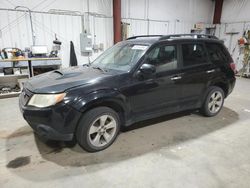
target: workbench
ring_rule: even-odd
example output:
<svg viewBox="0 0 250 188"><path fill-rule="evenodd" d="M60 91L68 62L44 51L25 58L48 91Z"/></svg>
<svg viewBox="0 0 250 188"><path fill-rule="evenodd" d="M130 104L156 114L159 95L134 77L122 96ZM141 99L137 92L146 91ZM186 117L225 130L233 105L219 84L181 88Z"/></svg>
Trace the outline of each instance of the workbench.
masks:
<svg viewBox="0 0 250 188"><path fill-rule="evenodd" d="M15 74L0 76L0 84L7 83L16 83L17 85L18 79L21 79L30 78L34 76L34 73L33 68L35 67L44 68L48 67L55 66L59 68L61 67L61 59L57 57L47 57L45 58L25 58L5 59L0 59L0 68L20 68L27 67L28 69L28 74ZM0 98L4 98L8 97L17 96L21 93L19 92L12 92L8 93L0 94Z"/></svg>
<svg viewBox="0 0 250 188"><path fill-rule="evenodd" d="M29 71L29 77L30 77L34 76L33 71L33 66L37 66L37 64L32 64L33 61L44 61L42 62L51 61L55 61L54 63L50 64L46 63L40 63L40 66L49 65L57 65L61 66L61 62L55 62L58 61L62 60L61 59L57 57L52 57L54 58L47 57L49 58L22 58L12 59L8 59L0 60L0 63L13 63L12 66L1 66L0 64L0 68L3 67L25 67L25 64L19 62L28 62L27 66Z"/></svg>

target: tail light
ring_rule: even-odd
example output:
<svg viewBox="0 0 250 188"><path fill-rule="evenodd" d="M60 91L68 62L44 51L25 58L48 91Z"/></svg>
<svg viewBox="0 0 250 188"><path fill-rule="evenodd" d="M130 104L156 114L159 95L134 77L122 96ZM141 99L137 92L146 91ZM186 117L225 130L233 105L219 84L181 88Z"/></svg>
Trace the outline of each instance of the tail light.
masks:
<svg viewBox="0 0 250 188"><path fill-rule="evenodd" d="M237 72L235 63L231 62L233 63L230 63L230 68L234 71L235 75Z"/></svg>

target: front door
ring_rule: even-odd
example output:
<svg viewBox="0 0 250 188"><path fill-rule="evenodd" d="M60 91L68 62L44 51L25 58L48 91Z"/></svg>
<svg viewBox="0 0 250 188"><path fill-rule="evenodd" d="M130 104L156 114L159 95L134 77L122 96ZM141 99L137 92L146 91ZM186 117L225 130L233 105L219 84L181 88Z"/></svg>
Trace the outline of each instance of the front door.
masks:
<svg viewBox="0 0 250 188"><path fill-rule="evenodd" d="M177 49L177 45L173 44L174 45L167 44L163 44L154 48L147 54L143 63L146 63L154 65L156 69L156 72L150 76L141 80L136 77L133 78L132 83L129 90L131 91L130 96L128 96L129 101L131 105L131 110L134 116L139 119L142 116L148 118L159 115L178 111L179 108L178 101L181 94L181 86L179 83L181 79L179 65L178 61L179 61Z"/></svg>

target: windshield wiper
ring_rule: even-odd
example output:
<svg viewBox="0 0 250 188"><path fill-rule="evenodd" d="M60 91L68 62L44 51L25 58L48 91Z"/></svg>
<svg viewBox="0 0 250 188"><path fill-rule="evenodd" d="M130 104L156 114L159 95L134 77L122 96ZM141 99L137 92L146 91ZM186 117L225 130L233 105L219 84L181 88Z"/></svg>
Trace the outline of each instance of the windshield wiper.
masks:
<svg viewBox="0 0 250 188"><path fill-rule="evenodd" d="M56 70L52 72L57 73L63 76L63 73L58 70Z"/></svg>
<svg viewBox="0 0 250 188"><path fill-rule="evenodd" d="M107 71L98 66L92 66L93 69L97 69L103 71L103 72L107 72Z"/></svg>

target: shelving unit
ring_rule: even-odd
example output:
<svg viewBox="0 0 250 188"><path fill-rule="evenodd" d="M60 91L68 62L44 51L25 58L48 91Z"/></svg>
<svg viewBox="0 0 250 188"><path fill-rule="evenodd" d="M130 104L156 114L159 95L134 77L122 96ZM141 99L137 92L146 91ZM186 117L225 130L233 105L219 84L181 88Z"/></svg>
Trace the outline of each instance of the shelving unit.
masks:
<svg viewBox="0 0 250 188"><path fill-rule="evenodd" d="M244 68L244 72L242 73L243 75L244 76L249 78L250 76L250 59L247 64Z"/></svg>
<svg viewBox="0 0 250 188"><path fill-rule="evenodd" d="M12 74L14 75L8 75L0 76L0 80L2 78L17 77L24 77L24 76L28 77L30 75L26 74L22 74L18 75Z"/></svg>
<svg viewBox="0 0 250 188"><path fill-rule="evenodd" d="M28 70L28 74L17 74L5 75L1 76L0 74L0 86L1 84L3 85L14 84L18 85L18 79L26 79L30 78L34 76L34 72L33 69L37 67L41 68L54 67L60 68L61 66L61 59L59 58L27 58L23 59L7 59L1 60L0 58L0 68L27 68ZM1 93L0 94L0 99L3 98L14 97L19 95L21 91L17 92Z"/></svg>
<svg viewBox="0 0 250 188"><path fill-rule="evenodd" d="M8 98L15 97L20 96L18 95L22 92L20 91L18 92L4 93L0 94L0 99L4 98Z"/></svg>

